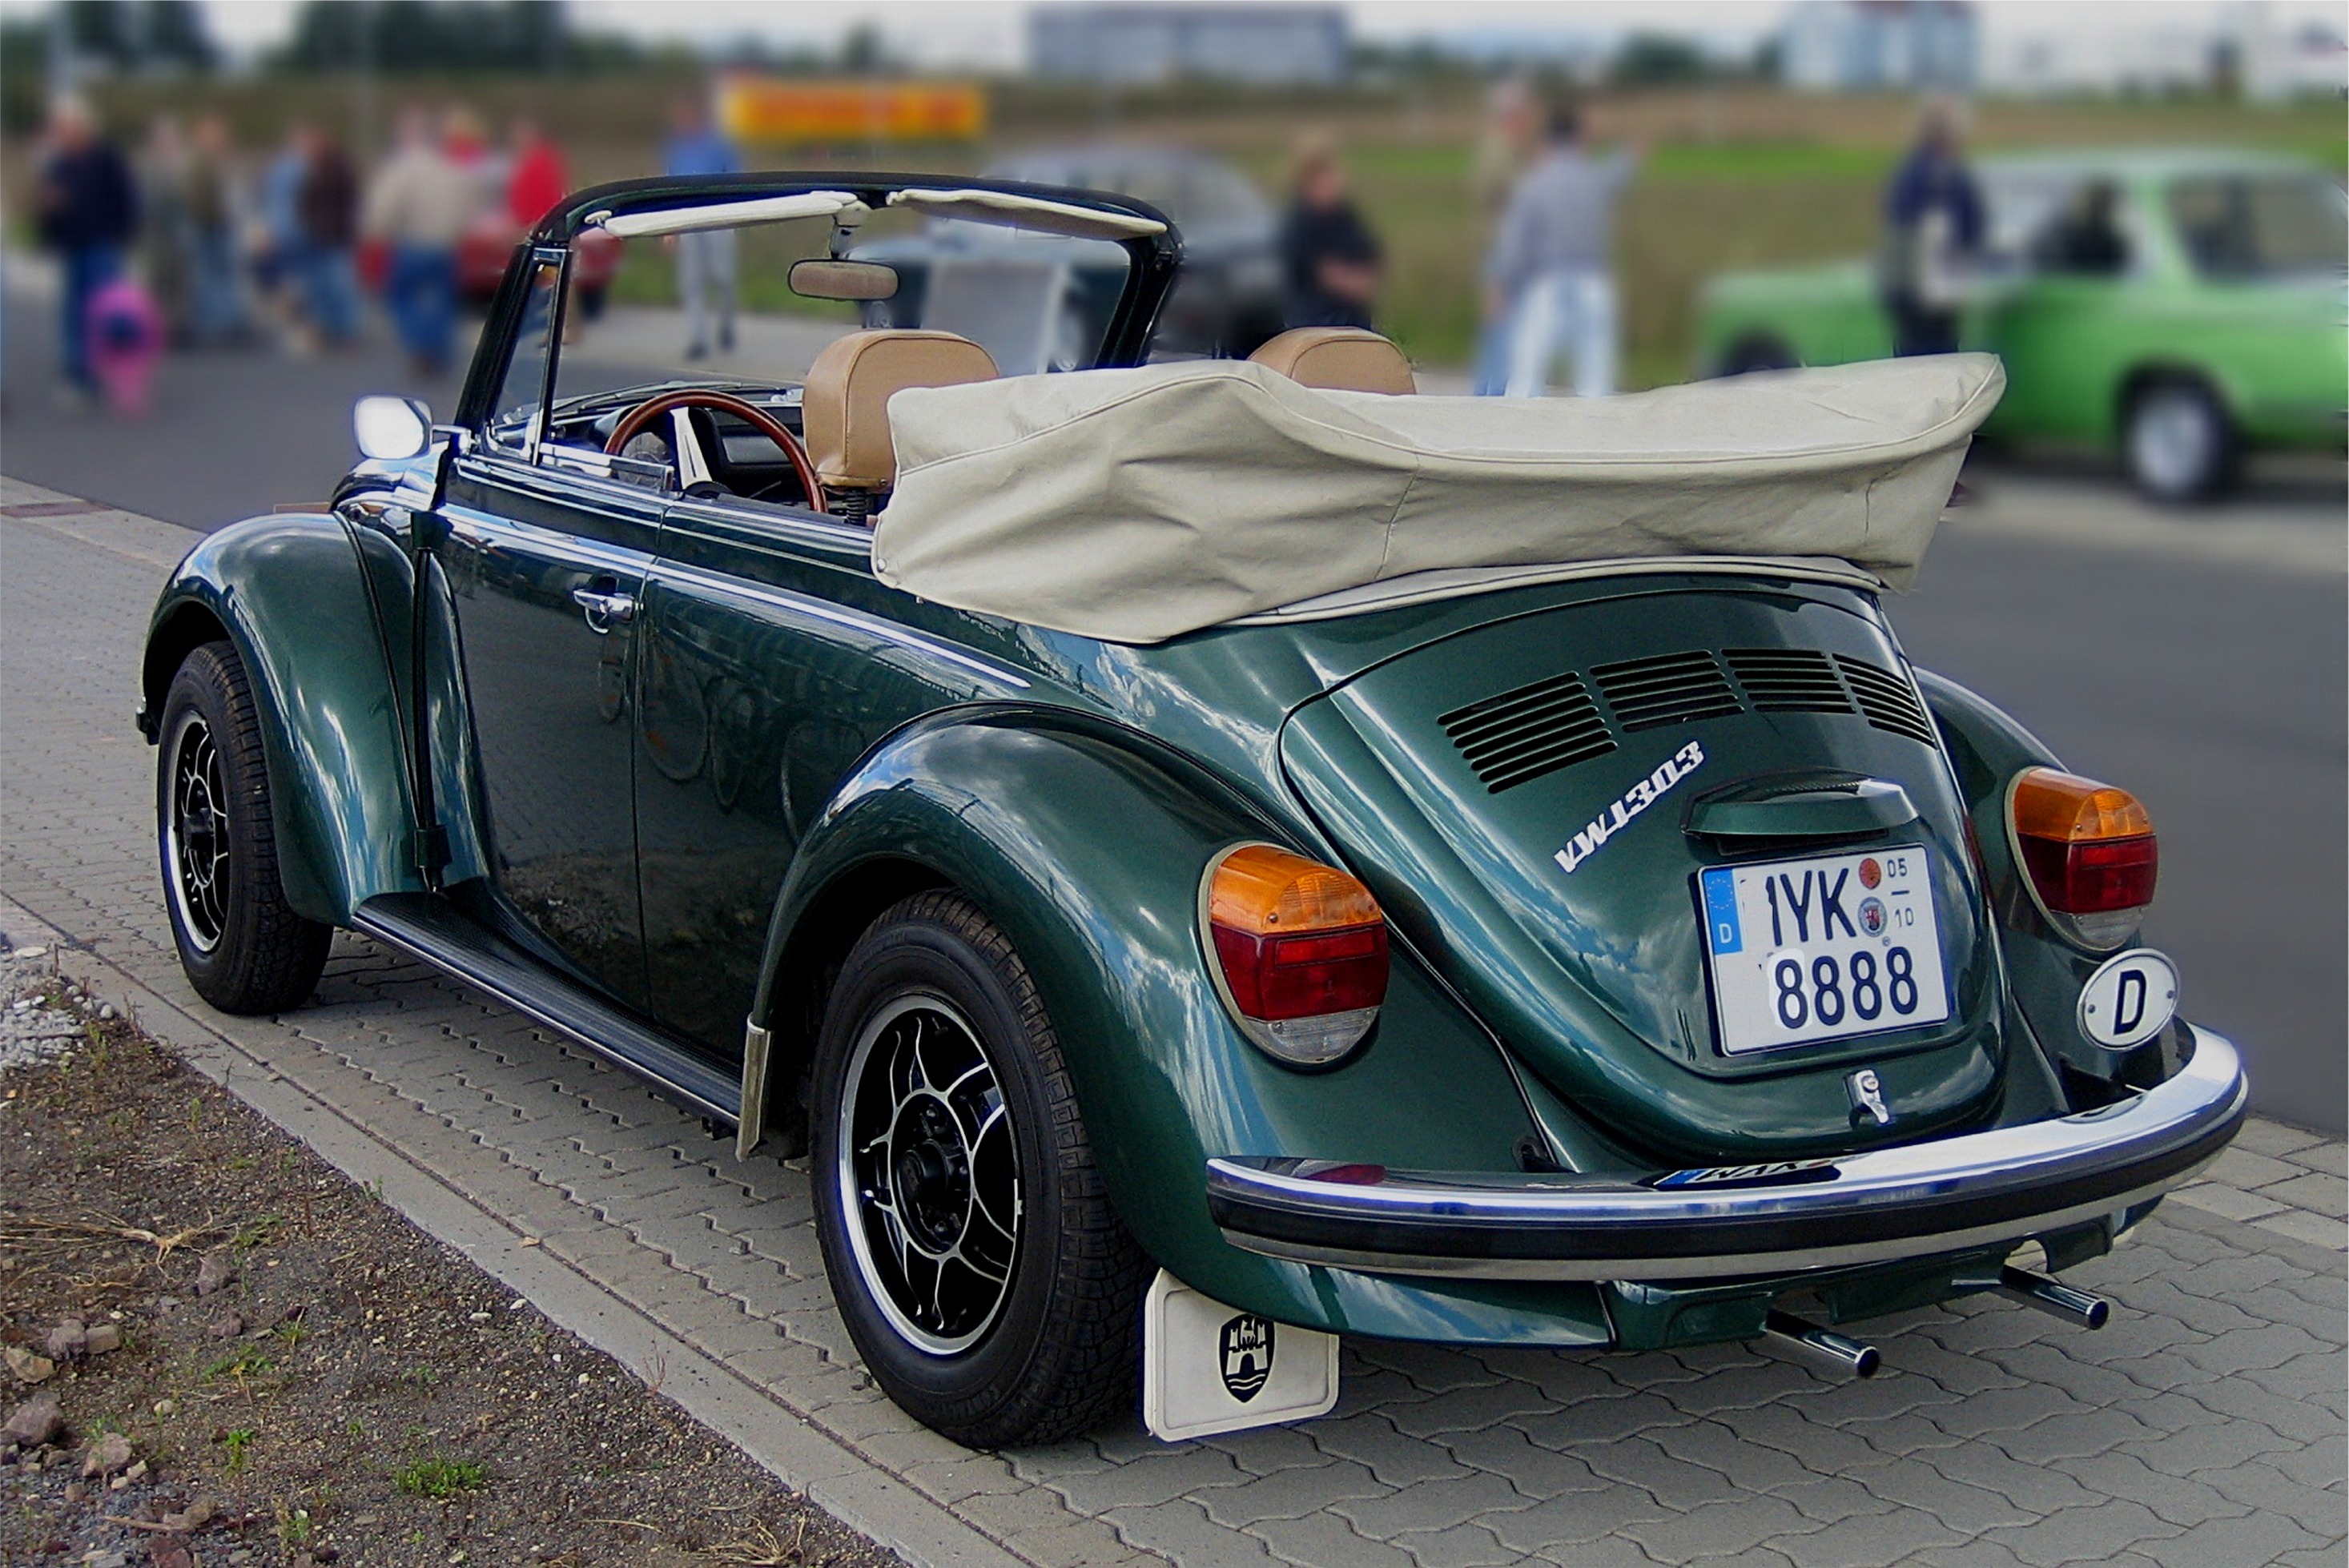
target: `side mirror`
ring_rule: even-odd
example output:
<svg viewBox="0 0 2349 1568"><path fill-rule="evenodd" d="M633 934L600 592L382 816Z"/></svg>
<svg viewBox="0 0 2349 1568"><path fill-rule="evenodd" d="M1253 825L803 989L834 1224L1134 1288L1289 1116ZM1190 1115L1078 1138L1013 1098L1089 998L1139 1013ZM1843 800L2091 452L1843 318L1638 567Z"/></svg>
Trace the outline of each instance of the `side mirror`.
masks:
<svg viewBox="0 0 2349 1568"><path fill-rule="evenodd" d="M380 460L399 460L418 456L427 449L430 435L430 413L425 405L416 399L388 396L371 396L359 399L354 409L354 430L357 447L366 458Z"/></svg>
<svg viewBox="0 0 2349 1568"><path fill-rule="evenodd" d="M861 260L810 258L794 263L787 273L790 288L802 297L845 301L879 301L893 298L900 284L896 269L885 263Z"/></svg>

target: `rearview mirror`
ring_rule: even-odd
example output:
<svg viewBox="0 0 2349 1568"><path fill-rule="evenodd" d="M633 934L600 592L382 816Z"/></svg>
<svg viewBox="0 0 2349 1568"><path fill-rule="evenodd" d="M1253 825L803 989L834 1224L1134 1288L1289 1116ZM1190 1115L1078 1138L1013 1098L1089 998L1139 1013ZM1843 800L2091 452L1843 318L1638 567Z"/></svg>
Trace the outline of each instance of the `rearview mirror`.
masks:
<svg viewBox="0 0 2349 1568"><path fill-rule="evenodd" d="M430 415L427 407L417 399L388 396L371 396L359 399L354 409L354 430L357 448L368 459L398 460L415 457L425 450L429 439Z"/></svg>
<svg viewBox="0 0 2349 1568"><path fill-rule="evenodd" d="M894 298L900 280L895 268L885 263L867 261L813 258L797 262L789 269L788 281L793 292L804 297L848 301L875 301Z"/></svg>

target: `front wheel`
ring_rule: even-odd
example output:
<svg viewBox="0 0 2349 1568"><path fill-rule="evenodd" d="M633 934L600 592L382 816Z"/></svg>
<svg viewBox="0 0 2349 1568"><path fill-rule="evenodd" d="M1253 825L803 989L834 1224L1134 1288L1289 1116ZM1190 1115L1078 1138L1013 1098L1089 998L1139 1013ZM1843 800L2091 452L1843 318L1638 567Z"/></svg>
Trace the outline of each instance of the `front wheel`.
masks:
<svg viewBox="0 0 2349 1568"><path fill-rule="evenodd" d="M989 1448L1046 1442L1097 1425L1134 1399L1140 1301L1150 1268L1112 1208L1074 1098L1057 1036L1025 966L1006 935L960 894L931 891L904 901L883 916L851 950L827 1005L814 1068L812 1163L819 1233L835 1298L868 1368L893 1400L928 1427L966 1446Z"/></svg>
<svg viewBox="0 0 2349 1568"><path fill-rule="evenodd" d="M2219 398L2207 384L2188 377L2156 380L2132 395L2123 414L2122 455L2133 483L2151 500L2173 504L2204 500L2220 493L2231 484L2239 469L2240 449L2234 428Z"/></svg>
<svg viewBox="0 0 2349 1568"><path fill-rule="evenodd" d="M279 874L270 782L248 676L232 645L217 641L198 646L181 665L165 697L160 730L157 809L161 870L172 932L183 968L198 995L222 1011L236 1014L275 1014L297 1005L313 991L328 955L333 928L303 917L288 903Z"/></svg>

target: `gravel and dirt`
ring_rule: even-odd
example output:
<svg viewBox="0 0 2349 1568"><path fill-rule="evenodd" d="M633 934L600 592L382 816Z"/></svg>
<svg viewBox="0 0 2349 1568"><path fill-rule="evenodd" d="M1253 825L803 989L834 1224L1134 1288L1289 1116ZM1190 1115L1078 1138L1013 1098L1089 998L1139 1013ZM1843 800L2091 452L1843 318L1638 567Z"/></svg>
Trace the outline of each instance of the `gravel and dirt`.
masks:
<svg viewBox="0 0 2349 1568"><path fill-rule="evenodd" d="M306 1568L310 1565L718 1564L876 1568L897 1562L658 1397L659 1367L626 1368L573 1337L242 1104L57 978L39 952L0 953L0 1563L98 1568Z"/></svg>

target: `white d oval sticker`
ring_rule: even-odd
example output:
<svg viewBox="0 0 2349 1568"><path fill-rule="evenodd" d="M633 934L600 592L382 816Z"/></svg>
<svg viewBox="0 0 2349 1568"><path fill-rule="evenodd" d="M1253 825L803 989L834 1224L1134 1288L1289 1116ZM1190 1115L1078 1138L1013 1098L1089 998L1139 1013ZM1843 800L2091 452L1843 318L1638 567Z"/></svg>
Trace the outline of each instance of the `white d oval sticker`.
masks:
<svg viewBox="0 0 2349 1568"><path fill-rule="evenodd" d="M2078 1006L2078 1023L2083 1033L2097 1045L2116 1050L2132 1048L2153 1037L2168 1025L2177 1010L2178 975L2173 964L2163 953L2139 948L2116 955L2100 965L2084 985Z"/></svg>

